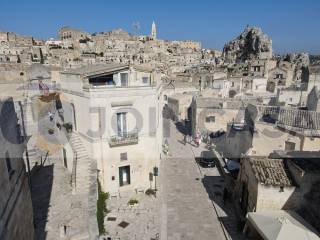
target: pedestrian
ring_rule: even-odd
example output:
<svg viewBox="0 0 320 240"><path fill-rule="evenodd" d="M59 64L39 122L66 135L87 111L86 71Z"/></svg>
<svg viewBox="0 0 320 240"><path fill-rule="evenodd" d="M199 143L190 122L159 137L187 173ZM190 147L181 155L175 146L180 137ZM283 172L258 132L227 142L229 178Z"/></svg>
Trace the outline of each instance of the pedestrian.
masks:
<svg viewBox="0 0 320 240"><path fill-rule="evenodd" d="M54 116L52 112L50 111L48 112L49 120L52 121L53 121Z"/></svg>
<svg viewBox="0 0 320 240"><path fill-rule="evenodd" d="M197 147L199 147L200 143L199 145L199 140L200 140L198 135L196 135L194 139L194 141Z"/></svg>
<svg viewBox="0 0 320 240"><path fill-rule="evenodd" d="M200 130L198 130L195 137L195 142L198 148L200 146L201 142L201 135L199 131Z"/></svg>
<svg viewBox="0 0 320 240"><path fill-rule="evenodd" d="M187 136L188 135L184 134L184 145L186 145L187 141Z"/></svg>

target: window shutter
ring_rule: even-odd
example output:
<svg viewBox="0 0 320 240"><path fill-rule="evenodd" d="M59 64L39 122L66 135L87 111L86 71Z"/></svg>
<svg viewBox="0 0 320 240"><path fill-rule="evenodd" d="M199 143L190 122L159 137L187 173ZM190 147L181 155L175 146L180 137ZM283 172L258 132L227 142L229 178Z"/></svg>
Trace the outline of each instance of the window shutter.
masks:
<svg viewBox="0 0 320 240"><path fill-rule="evenodd" d="M127 172L127 179L129 185L131 183L130 174L131 176L130 171L130 166L129 166L126 168Z"/></svg>

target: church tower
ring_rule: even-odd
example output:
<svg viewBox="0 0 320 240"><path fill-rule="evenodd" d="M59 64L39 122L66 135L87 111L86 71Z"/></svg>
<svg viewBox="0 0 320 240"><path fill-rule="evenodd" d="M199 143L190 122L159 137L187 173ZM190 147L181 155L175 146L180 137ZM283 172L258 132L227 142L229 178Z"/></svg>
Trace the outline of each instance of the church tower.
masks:
<svg viewBox="0 0 320 240"><path fill-rule="evenodd" d="M152 22L151 33L151 37L152 39L156 39L157 38L156 25L154 21Z"/></svg>

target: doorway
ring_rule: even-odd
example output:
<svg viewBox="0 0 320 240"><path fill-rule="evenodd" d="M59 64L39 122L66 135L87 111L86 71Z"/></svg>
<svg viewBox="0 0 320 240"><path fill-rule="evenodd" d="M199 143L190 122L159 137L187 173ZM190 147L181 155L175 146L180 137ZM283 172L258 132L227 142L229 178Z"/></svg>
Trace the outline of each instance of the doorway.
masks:
<svg viewBox="0 0 320 240"><path fill-rule="evenodd" d="M120 187L122 186L129 185L130 183L130 167L129 165L127 166L119 167L119 183Z"/></svg>

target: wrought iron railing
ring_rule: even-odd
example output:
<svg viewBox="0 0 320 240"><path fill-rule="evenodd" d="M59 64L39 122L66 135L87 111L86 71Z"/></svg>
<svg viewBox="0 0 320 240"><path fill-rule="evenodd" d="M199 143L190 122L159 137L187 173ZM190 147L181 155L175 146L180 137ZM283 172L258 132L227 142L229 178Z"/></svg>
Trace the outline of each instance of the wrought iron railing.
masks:
<svg viewBox="0 0 320 240"><path fill-rule="evenodd" d="M135 130L135 131L128 132L124 132L117 135L111 136L109 140L109 143L110 147L121 146L126 145L137 144L138 142L138 131Z"/></svg>

